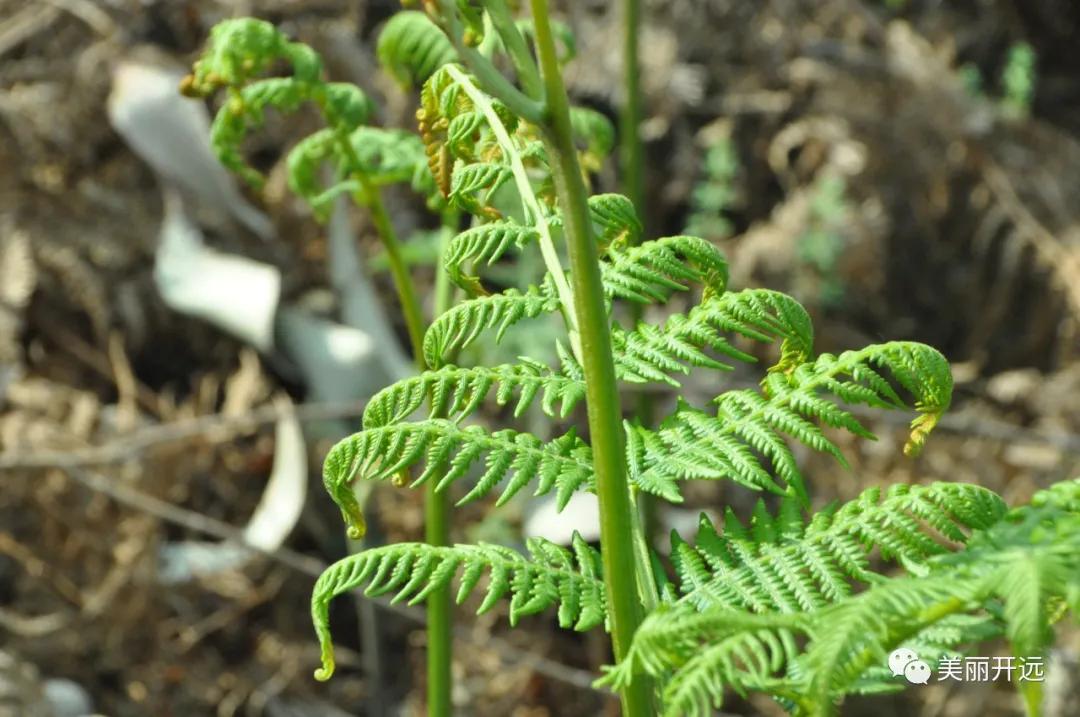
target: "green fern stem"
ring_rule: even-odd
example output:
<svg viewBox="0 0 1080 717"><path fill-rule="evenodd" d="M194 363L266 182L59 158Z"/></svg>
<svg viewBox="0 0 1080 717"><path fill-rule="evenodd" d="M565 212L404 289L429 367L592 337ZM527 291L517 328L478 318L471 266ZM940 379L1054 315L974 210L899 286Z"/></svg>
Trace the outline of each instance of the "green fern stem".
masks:
<svg viewBox="0 0 1080 717"><path fill-rule="evenodd" d="M504 0L485 0L484 5L488 12L488 16L502 41L513 63L522 87L529 96L542 96L543 88L536 64L525 40L518 28L509 6Z"/></svg>
<svg viewBox="0 0 1080 717"><path fill-rule="evenodd" d="M385 250L392 277L402 310L417 369L422 372L426 367L423 355L423 338L425 330L425 323L415 285L403 256L400 244L379 190L367 180L361 177L360 182L373 223Z"/></svg>
<svg viewBox="0 0 1080 717"><path fill-rule="evenodd" d="M403 256L400 242L382 198L381 192L359 168L361 164L349 137L349 128L339 125L334 128L339 145L351 169L351 177L359 183L360 190L353 196L356 202L367 209L386 254L392 277L401 307L417 370L421 372L427 368L423 355L423 337L426 328L415 285Z"/></svg>
<svg viewBox="0 0 1080 717"><path fill-rule="evenodd" d="M548 0L531 0L536 46L546 96L545 137L567 237L574 288L574 309L579 322L583 366L587 387L587 408L600 513L602 558L609 605L612 637L616 660L621 660L630 648L633 635L644 617L639 598L632 513L635 509L628 484L621 426L621 411L597 249L593 236L586 192L573 139L569 113L569 103L561 75L548 14ZM630 685L620 694L624 717L651 714L652 688L645 679Z"/></svg>
<svg viewBox="0 0 1080 717"><path fill-rule="evenodd" d="M452 65L447 67L447 71L462 88L484 116L509 162L523 207L539 233L539 246L547 271L553 278L576 357L580 360L577 322L574 313L573 295L559 259L549 225L542 211L517 148L487 96L476 87L465 73Z"/></svg>
<svg viewBox="0 0 1080 717"><path fill-rule="evenodd" d="M442 717L452 714L451 694L452 690L452 606L449 586L432 591L426 598L427 628L427 703L429 716ZM437 492L437 481L430 481L425 488L425 543L434 546L448 546L450 542L450 512L449 491Z"/></svg>
<svg viewBox="0 0 1080 717"><path fill-rule="evenodd" d="M440 717L452 715L452 597L449 585L431 591L426 600L427 626L427 692L428 714ZM451 514L450 491L436 491L438 482L430 481L425 487L425 543L434 546L449 546ZM448 210L442 216L443 227L435 289L434 315L439 316L451 307L453 296L453 286L443 266L442 258L457 227L459 218L456 211Z"/></svg>
<svg viewBox="0 0 1080 717"><path fill-rule="evenodd" d="M439 15L444 23L444 30L464 64L486 90L495 96L515 114L529 122L538 123L541 119L543 106L541 102L527 95L512 84L488 58L464 42L465 31L458 17L458 11L453 0L438 0Z"/></svg>
<svg viewBox="0 0 1080 717"><path fill-rule="evenodd" d="M427 368L423 351L423 338L426 328L415 284L403 256L400 242L379 190L362 172L354 170L352 174L361 187L354 199L368 210L386 254L405 322L417 371L422 372ZM452 612L450 591L444 588L432 592L427 601L427 640L428 714L432 717L447 717L452 714ZM425 494L425 541L432 546L449 546L450 506L448 493L437 493L434 482L427 486ZM350 167L358 168L360 163L346 129L339 126L336 130L342 148ZM436 316L449 307L449 283L445 281L445 288L437 296Z"/></svg>
<svg viewBox="0 0 1080 717"><path fill-rule="evenodd" d="M639 130L641 119L641 102L639 58L640 10L640 0L623 0L623 88L624 96L619 118L620 142L620 158L623 192L640 211L644 205L643 179L643 151Z"/></svg>
<svg viewBox="0 0 1080 717"><path fill-rule="evenodd" d="M640 135L641 113L640 65L639 60L641 16L640 0L622 0L623 57L623 102L619 115L619 152L622 191L640 213L643 224L645 223L644 206L643 148ZM636 532L637 550L647 558L656 533L658 505L655 497L645 493L638 493L636 502L638 506L637 517L639 526ZM633 412L642 425L652 424L653 402L645 392L640 392ZM631 304L631 325L636 326L642 321L644 305L636 302ZM653 604L646 603L647 610L652 611L657 601L655 582L651 582L643 596Z"/></svg>

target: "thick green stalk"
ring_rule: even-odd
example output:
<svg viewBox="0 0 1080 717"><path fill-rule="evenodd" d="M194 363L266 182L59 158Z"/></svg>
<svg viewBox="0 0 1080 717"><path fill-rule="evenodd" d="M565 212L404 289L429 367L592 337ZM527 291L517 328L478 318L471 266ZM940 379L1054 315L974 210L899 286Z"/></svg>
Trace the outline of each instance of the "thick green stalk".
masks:
<svg viewBox="0 0 1080 717"><path fill-rule="evenodd" d="M527 45L514 20L513 14L504 0L486 0L484 4L495 28L512 60L520 82L527 95L534 97L542 96L543 89L536 65Z"/></svg>
<svg viewBox="0 0 1080 717"><path fill-rule="evenodd" d="M547 105L544 126L546 143L563 217L569 251L575 303L587 389L587 408L600 512L602 557L615 656L620 661L627 654L634 634L643 617L639 596L631 513L634 509L627 479L620 406L596 243L593 237L586 192L573 139L569 115L569 103L562 79L549 20L547 0L531 0L537 50ZM624 717L651 714L651 684L639 678L621 694Z"/></svg>

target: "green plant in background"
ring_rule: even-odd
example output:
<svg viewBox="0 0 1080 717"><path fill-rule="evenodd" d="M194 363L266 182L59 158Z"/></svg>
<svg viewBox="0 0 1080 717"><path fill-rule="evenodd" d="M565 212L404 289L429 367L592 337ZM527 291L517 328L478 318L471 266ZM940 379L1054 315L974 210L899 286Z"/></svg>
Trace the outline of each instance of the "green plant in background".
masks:
<svg viewBox="0 0 1080 717"><path fill-rule="evenodd" d="M225 89L228 98L216 115L211 130L211 143L221 162L257 188L265 181L261 173L246 163L241 145L250 132L262 125L267 110L294 112L307 103L316 106L326 126L301 140L287 155L289 188L307 200L320 218L327 218L333 199L346 192L369 211L386 253L411 341L419 348L425 325L413 282L401 257L400 245L382 199L381 186L410 181L417 190L438 201L430 175L422 170L423 143L411 133L365 125L374 108L370 99L354 84L325 82L321 58L308 46L291 41L270 24L259 20L243 19L223 22L214 27L207 47L180 89L189 96L204 97ZM288 62L293 70L289 77L260 77L279 62ZM331 185L323 186L320 172L326 164L334 165L335 177Z"/></svg>
<svg viewBox="0 0 1080 717"><path fill-rule="evenodd" d="M1019 118L1028 116L1035 90L1036 78L1035 68L1036 56L1032 47L1024 42L1017 42L1010 47L1006 63L1001 76L1001 82L1003 91L1002 106L1007 115Z"/></svg>
<svg viewBox="0 0 1080 717"><path fill-rule="evenodd" d="M737 155L730 139L724 135L708 142L699 180L692 190L689 215L686 224L685 232L715 241L729 237L732 231L732 225L725 215L736 198L734 183L739 167Z"/></svg>
<svg viewBox="0 0 1080 717"><path fill-rule="evenodd" d="M580 490L597 493L602 527L599 551L577 538L569 549L536 538L528 542L528 556L498 545L397 544L365 550L329 566L314 588L311 611L323 652L319 679L329 678L335 668L329 623L330 600L359 586L415 604L447 591L456 579L459 603L480 590L482 612L508 598L510 621L553 607L565 629L609 629L616 662L601 681L619 692L625 715L709 715L728 689L769 693L796 714L832 715L846 694L897 689L902 685L883 671L889 650L904 643L930 661L987 637L1005 635L1019 655L1041 653L1050 641L1050 624L1080 606L1080 481L1063 483L1011 512L988 490L958 483L871 489L850 503L808 513L809 497L790 442L845 459L824 428L873 437L842 403L901 410L909 399L917 411L905 452L916 455L951 400L952 378L946 359L928 346L899 340L836 355L814 353L812 322L799 302L777 291L729 289L725 258L711 242L688 234L646 240L633 203L619 194L588 195L583 167L608 134L602 119L569 106L546 0L531 0L531 22L518 22L505 2L427 1L423 5L432 23L383 60L403 73L423 66L437 37L448 39L458 61L434 67L422 90L418 116L430 177L449 205L473 217L472 225L446 243L444 273L470 297L435 317L416 350L427 369L378 393L365 408L362 431L338 443L326 457L323 482L350 527L361 521L353 487L360 481L388 481L468 502L497 494L496 507L522 491L556 495L561 505ZM695 539L672 536L671 574L644 539L635 503L642 494L679 503L686 481L727 480L781 497L774 513L761 501L747 524L729 512L720 527L703 518ZM693 371L722 373L754 357L739 347L744 342L776 344L776 357L757 388L723 390L706 406L682 399L671 414L655 422L622 417L618 384L662 384L678 390L680 377ZM530 356L502 365L455 365L463 350L489 333L499 340L510 327L548 315L564 324L551 364ZM551 441L506 425L489 430L467 422L486 402L513 407L514 417L536 404L563 430ZM496 291L489 284L487 267L532 253L547 270L538 283ZM693 307L657 323L619 324L614 308L619 304L662 304L681 292L693 292ZM448 711L447 684L429 680L429 711ZM589 430L564 425L572 408L585 401ZM895 578L879 572L870 558L878 553L902 572ZM517 83L496 69L495 54L506 57ZM1027 705L1037 712L1038 690L1029 687ZM449 660L448 652L429 650L429 660Z"/></svg>
<svg viewBox="0 0 1080 717"><path fill-rule="evenodd" d="M644 210L644 150L640 132L642 117L642 102L640 82L640 53L641 7L640 0L621 0L623 43L623 95L619 118L620 160L621 185L624 193L639 210Z"/></svg>
<svg viewBox="0 0 1080 717"><path fill-rule="evenodd" d="M1036 55L1034 49L1026 42L1017 42L1010 46L1000 77L1002 96L997 101L1001 112L1007 117L1015 119L1023 119L1029 115L1037 81L1036 70ZM978 67L971 63L966 63L957 70L963 87L973 97L985 97L985 83Z"/></svg>
<svg viewBox="0 0 1080 717"><path fill-rule="evenodd" d="M966 63L958 68L958 72L960 80L962 86L969 96L974 97L983 97L985 93L983 78L978 66L972 63Z"/></svg>
<svg viewBox="0 0 1080 717"><path fill-rule="evenodd" d="M392 275L418 370L426 368L421 347L426 323L404 251L382 200L381 187L408 181L444 219L439 242L442 251L457 223L457 210L447 206L428 168L425 145L414 133L366 126L374 105L359 87L325 81L321 58L309 46L291 41L270 24L250 18L222 22L213 29L208 45L181 88L184 93L202 98L224 89L228 94L212 125L211 142L221 162L256 187L262 185L263 176L245 162L241 146L247 135L263 123L266 111L294 112L306 103L316 106L326 126L298 142L287 156L289 188L309 202L319 219L327 218L333 199L346 193L368 211L381 241L383 260ZM377 54L389 64L398 52L407 50L424 59L405 68L388 64L389 71L403 83L422 82L441 64L454 58L454 50L421 13L401 14L384 30ZM429 678L433 713L446 714L450 709L450 668L451 632L450 599L448 591L435 591L428 601ZM449 507L446 495L432 492L425 499L425 539L434 546L449 543ZM346 513L350 521L350 537L359 541L366 529L357 499L353 496ZM435 313L442 313L450 304L450 282L441 279L436 284ZM291 66L291 76L261 77L282 62ZM323 170L333 168L333 182L323 185ZM427 44L416 46L417 37Z"/></svg>
<svg viewBox="0 0 1080 717"><path fill-rule="evenodd" d="M825 307L835 307L843 301L845 289L843 280L839 274L839 261L846 248L846 241L842 231L850 212L846 195L846 184L841 176L827 175L817 180L813 189L808 226L796 243L798 257L803 266L808 267L813 278L804 277L796 282L798 294Z"/></svg>

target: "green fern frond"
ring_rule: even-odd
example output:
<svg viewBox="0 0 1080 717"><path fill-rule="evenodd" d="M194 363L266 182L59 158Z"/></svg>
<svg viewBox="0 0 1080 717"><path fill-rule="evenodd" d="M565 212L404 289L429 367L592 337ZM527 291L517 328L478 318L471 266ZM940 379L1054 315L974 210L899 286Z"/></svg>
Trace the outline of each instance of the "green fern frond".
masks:
<svg viewBox="0 0 1080 717"><path fill-rule="evenodd" d="M681 614L662 606L643 621L624 660L612 668L605 668L605 674L598 684L621 690L638 674L646 674L654 678L662 678L663 715L707 717L722 705L725 689L729 688L743 694L749 689L780 690L784 683L777 675L798 656L798 649L794 634L807 631L809 621L802 615L758 615L719 609L705 613Z"/></svg>
<svg viewBox="0 0 1080 717"><path fill-rule="evenodd" d="M1017 656L1040 655L1049 641L1052 616L1047 607L1080 585L1080 479L1061 483L1036 495L1031 504L1000 515L999 520L988 519L973 533L963 551L942 554L927 561L919 576L882 581L870 589L816 615L816 635L799 661L799 672L805 676L810 714L832 714L831 705L845 694L859 690L867 675L878 669L893 648L935 638L939 644L964 644L995 634L994 626L979 614L985 609L997 616ZM1000 612L994 605L999 599L1004 604Z"/></svg>
<svg viewBox="0 0 1080 717"><path fill-rule="evenodd" d="M452 239L444 254L443 264L451 279L473 296L485 293L478 277L465 271L465 264L494 264L512 247L520 248L529 243L537 241L540 235L537 229L510 221L498 221L475 226L460 233Z"/></svg>
<svg viewBox="0 0 1080 717"><path fill-rule="evenodd" d="M724 255L712 244L706 240L690 236L672 236L653 240L625 249L613 245L608 255L611 261L601 264L603 282L607 295L642 303L660 303L666 301L674 292L688 290L687 282L702 283L711 296L724 292L728 276L728 266ZM608 217L606 229L612 232L625 232L630 231L619 217Z"/></svg>
<svg viewBox="0 0 1080 717"><path fill-rule="evenodd" d="M873 584L880 579L870 568L870 552L878 548L883 558L897 562L913 573L926 573L925 562L966 542L971 531L986 529L1001 520L1007 510L999 497L989 490L970 484L937 483L926 486L894 485L885 492L873 487L838 509L819 512L803 528L785 508L777 518L770 517L761 509L755 511L754 525L748 531L730 514L721 533L703 515L694 546L673 535L672 558L683 596L681 602L698 610L716 607L761 612L791 612L816 610L849 596L855 583Z"/></svg>
<svg viewBox="0 0 1080 717"><path fill-rule="evenodd" d="M592 548L575 531L571 551L538 537L527 541L529 557L502 546L487 544L444 547L405 543L368 550L341 560L327 568L316 582L312 598L312 618L322 651L322 668L315 673L318 680L328 680L335 668L333 646L329 623L329 603L336 597L366 584L365 594L373 596L395 592L393 602L408 600L408 604L418 604L434 591L448 586L460 572L456 601L461 604L475 591L482 577L488 576L487 586L477 615L490 610L503 598L510 596L509 617L512 626L522 617L557 606L559 625L564 628L585 631L604 623L606 611L599 552Z"/></svg>
<svg viewBox="0 0 1080 717"><path fill-rule="evenodd" d="M1031 505L1006 511L1001 500L985 489L959 484L938 484L924 488L895 486L881 503L872 491L834 512L816 515L801 538L763 546L752 543L735 547L726 532L721 543L710 525L694 550L682 544L673 557L692 589L677 605L667 608L675 624L695 625L713 641L762 628L762 624L785 629L791 625L776 621L794 616L810 638L804 653L771 676L778 680L760 687L780 696L789 695L799 714L830 715L845 694L894 690L897 680L881 670L891 650L904 645L932 664L948 650L1002 633L1010 637L1016 655L1038 655L1046 647L1054 614L1049 608L1080 587L1080 480L1072 480L1036 495ZM825 544L832 556L810 562L798 556L802 578L825 566L871 586L857 595L841 589L829 598L832 605L800 605L794 600L774 604L780 575L790 578L789 564L797 549L817 555ZM687 651L665 651L651 641L635 639L635 663L614 668L623 682L642 669L650 674L672 673L670 681L689 680L706 685L713 696L722 697L723 685L740 688L737 677L711 673ZM876 545L887 556L904 563L914 575L890 579L868 572L865 555ZM763 623L739 626L735 620L746 611L760 611ZM681 617L681 605L705 610L697 617ZM706 627L715 620L732 627L718 635ZM757 590L755 603L739 591ZM950 543L965 542L963 549L953 553ZM696 603L708 592L712 599Z"/></svg>
<svg viewBox="0 0 1080 717"><path fill-rule="evenodd" d="M451 182L450 201L465 211L483 216L498 218L500 213L492 207L493 196L498 189L511 180L512 172L509 166L490 162L464 164L453 171Z"/></svg>
<svg viewBox="0 0 1080 717"><path fill-rule="evenodd" d="M448 122L446 131L447 135L446 140L447 147L456 155L468 154L468 149L475 141L477 134L483 126L485 118L482 112L474 110L456 115Z"/></svg>
<svg viewBox="0 0 1080 717"><path fill-rule="evenodd" d="M494 393L496 403L501 406L513 403L515 417L519 416L538 398L545 413L553 417L565 417L585 395L584 381L555 373L541 363L522 359L522 363L514 365L506 364L494 367L461 368L451 365L397 382L376 394L368 403L364 411L363 424L365 429L379 428L401 422L426 404L430 407L430 418L444 417L459 421L475 412L489 394Z"/></svg>
<svg viewBox="0 0 1080 717"><path fill-rule="evenodd" d="M454 354L469 345L485 330L496 328L495 340L499 340L512 325L526 318L534 318L545 313L552 313L561 309L558 298L550 280L538 287L534 286L523 292L510 288L502 293L466 300L435 318L424 337L423 347L425 360L433 369L446 364Z"/></svg>
<svg viewBox="0 0 1080 717"><path fill-rule="evenodd" d="M401 130L366 126L361 126L350 132L349 139L358 165L357 169L373 184L377 186L412 181L416 184L416 176L419 171L426 171L426 157L422 141L415 134Z"/></svg>
<svg viewBox="0 0 1080 717"><path fill-rule="evenodd" d="M392 480L400 484L407 484L410 468L424 462L424 470L410 485L414 487L435 479L437 491L443 491L467 474L475 465L483 468L482 473L468 493L458 501L458 506L483 497L508 478L495 504L501 506L533 481L537 482L535 495L543 495L555 490L560 511L579 488L591 489L593 481L591 449L572 431L546 443L530 434L507 429L489 433L480 426L461 426L447 419L429 419L418 423L402 423L368 429L342 440L331 449L324 464L324 486L348 518L353 502L352 484L358 480Z"/></svg>
<svg viewBox="0 0 1080 717"><path fill-rule="evenodd" d="M927 660L960 643L996 634L989 617L968 614L980 592L992 594L979 580L955 581L936 572L954 562L987 566L978 546L985 544L1000 550L1001 531L1016 517L994 493L974 485L937 483L927 486L894 486L884 493L875 487L845 505L816 513L808 524L795 519L792 507L783 506L774 517L759 505L748 528L729 513L722 532L703 516L695 547L674 536L672 557L684 595L676 604L663 606L644 621L625 660L607 672L604 683L623 687L641 673L662 679L666 714L703 714L721 705L725 690L764 690L789 702L804 713L829 714L836 699L846 693L891 690L896 681L881 672L889 650L905 639ZM870 570L869 555L875 549L922 577L888 579ZM799 655L795 635L809 637L808 651ZM853 595L855 583L869 584L869 590ZM967 543L966 551L953 552L957 544ZM1056 535L1066 531L1059 521Z"/></svg>
<svg viewBox="0 0 1080 717"><path fill-rule="evenodd" d="M377 186L410 181L417 185L424 184L417 181L418 173L427 171L423 145L415 135L401 131L365 126L359 126L347 136L353 152L347 156L350 161L355 159L355 166L350 165L340 151L342 139L338 132L330 128L317 131L301 140L288 154L287 161L289 187L294 193L308 201L320 218L326 219L329 204L339 193L360 191L362 187L355 180L345 180L329 186L323 186L320 170L326 162L333 161L337 165L337 174L344 176L355 172L362 174L371 186ZM430 193L430 187L416 186L424 194Z"/></svg>
<svg viewBox="0 0 1080 717"><path fill-rule="evenodd" d="M733 334L761 342L781 341L781 359L770 372L786 371L789 365L806 360L812 353L813 329L810 319L801 305L789 296L771 290L754 289L711 296L685 314L671 315L661 327L641 323L631 332L615 324L612 331L616 367L622 380L634 382L658 382L679 386L672 374L688 374L693 366L728 371L729 365L709 355L707 351L741 362L751 363L757 361L753 356L735 348L723 334Z"/></svg>
<svg viewBox="0 0 1080 717"><path fill-rule="evenodd" d="M590 196L587 201L591 219L597 230L596 235L602 249L614 244L625 245L637 244L643 231L643 225L632 202L623 195L611 193Z"/></svg>
<svg viewBox="0 0 1080 717"><path fill-rule="evenodd" d="M379 34L376 50L377 57L382 65L398 82L407 87L420 86L443 65L457 61L457 54L448 38L423 12L403 11L392 16Z"/></svg>
<svg viewBox="0 0 1080 717"><path fill-rule="evenodd" d="M935 621L959 613L978 598L978 592L972 582L950 583L935 577L888 581L819 615L821 622L803 660L811 714L831 715L835 700L847 692L871 664L885 664L888 656L886 645L917 634L920 629ZM896 619L904 615L903 624Z"/></svg>
<svg viewBox="0 0 1080 717"><path fill-rule="evenodd" d="M429 168L442 194L448 197L451 193L455 162L447 140L449 125L460 115L476 116L470 100L461 90L448 69L451 65L443 64L423 84L420 97L420 107L417 112L418 126L428 159ZM464 149L459 142L455 149L460 153Z"/></svg>
<svg viewBox="0 0 1080 717"><path fill-rule="evenodd" d="M875 345L856 351L847 351L838 356L823 354L812 363L791 366L786 375L776 371L765 379L764 390L772 397L786 396L790 406L801 413L817 416L829 425L858 433L854 420L836 413L827 407L814 392L818 389L829 392L846 402L884 408L903 408L905 403L878 370L886 368L901 387L913 396L915 409L921 414L911 424L912 431L903 451L909 456L918 455L928 435L951 403L953 381L948 361L934 348L915 342L898 341Z"/></svg>
<svg viewBox="0 0 1080 717"><path fill-rule="evenodd" d="M643 436L637 443L652 449L638 455L635 462L644 472L634 478L643 486L661 486L668 495L677 481L692 479L730 479L754 489L805 496L801 474L785 435L815 450L831 454L845 467L847 463L837 447L813 421L869 438L874 438L852 415L821 395L826 391L847 402L886 408L903 408L903 401L878 369L887 367L898 383L914 395L921 415L915 420L905 453L916 452L950 401L952 384L947 362L939 353L919 343L893 342L835 356L827 354L785 372L775 371L767 375L762 392L748 389L727 391L715 400L718 408L715 416L684 405L669 418L654 437L646 439L643 427L633 429ZM654 351L646 368L660 365L656 355L668 361L660 367L668 371L687 369L663 352ZM621 361L629 354L617 339ZM701 357L692 355L684 359L701 365ZM788 485L782 489L773 476Z"/></svg>
<svg viewBox="0 0 1080 717"><path fill-rule="evenodd" d="M192 74L181 84L181 91L191 96L207 96L222 87L238 87L266 71L280 58L292 63L294 78L305 83L317 83L321 80L322 62L316 53L306 45L292 42L269 22L250 18L238 18L219 22L212 29L204 51L194 65Z"/></svg>
<svg viewBox="0 0 1080 717"><path fill-rule="evenodd" d="M306 199L316 212L325 217L325 207L337 194L354 188L352 184L343 182L328 188L323 186L319 171L324 163L335 158L339 141L337 133L331 129L323 129L309 135L296 144L287 157L288 183L291 190L299 196Z"/></svg>

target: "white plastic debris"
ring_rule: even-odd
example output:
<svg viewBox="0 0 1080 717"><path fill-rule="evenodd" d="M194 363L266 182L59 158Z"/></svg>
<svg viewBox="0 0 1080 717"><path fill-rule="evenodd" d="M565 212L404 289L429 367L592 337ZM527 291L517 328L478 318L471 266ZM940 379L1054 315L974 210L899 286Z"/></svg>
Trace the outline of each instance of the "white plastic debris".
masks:
<svg viewBox="0 0 1080 717"><path fill-rule="evenodd" d="M271 474L259 503L243 531L245 545L271 552L281 547L299 519L306 498L307 480L307 459L306 446L299 421L291 410L291 402L283 396L278 403L287 409L276 424L274 461ZM234 544L199 541L185 541L165 544L159 552L158 580L166 584L185 582L199 576L240 568L255 556L248 547Z"/></svg>
<svg viewBox="0 0 1080 717"><path fill-rule="evenodd" d="M570 546L574 530L590 543L600 541L599 505L596 495L592 493L580 492L574 494L562 512L557 511L556 499L550 495L530 501L523 527L524 538L540 537L561 545ZM673 530L684 536L694 535L697 530L701 511L661 504L658 517L658 532L666 536Z"/></svg>
<svg viewBox="0 0 1080 717"><path fill-rule="evenodd" d="M202 233L188 217L179 196L168 190L165 194L165 208L155 260L154 281L166 305L179 312L201 318L266 353L273 348L274 317L277 310L281 287L281 275L276 267L239 256L222 253L204 245Z"/></svg>
<svg viewBox="0 0 1080 717"><path fill-rule="evenodd" d="M523 527L523 533L525 538L540 537L561 545L570 545L575 530L588 542L595 542L600 540L599 506L595 493L579 492L574 494L561 512L557 511L557 504L554 497L549 496L533 501Z"/></svg>
<svg viewBox="0 0 1080 717"><path fill-rule="evenodd" d="M327 226L328 244L327 265L331 286L340 298L342 319L344 323L368 334L379 348L377 357L384 371L388 383L403 379L413 372L412 365L393 330L383 306L368 275L363 268L356 236L349 223L346 200L340 197L336 202Z"/></svg>
<svg viewBox="0 0 1080 717"><path fill-rule="evenodd" d="M274 228L268 217L246 201L237 188L233 178L215 157L210 144L210 119L203 103L179 95L179 85L182 75L181 71L138 60L125 60L114 68L112 88L107 104L107 112L111 124L137 155L147 163L165 183L174 185L196 201L197 205L221 217L232 217L262 238L269 239L274 236Z"/></svg>
<svg viewBox="0 0 1080 717"><path fill-rule="evenodd" d="M361 330L322 319L298 308L286 307L279 312L277 319L278 347L298 368L308 389L308 398L314 401L345 402L371 396L390 382L381 364L379 354L382 349L370 336Z"/></svg>
<svg viewBox="0 0 1080 717"><path fill-rule="evenodd" d="M279 548L298 521L306 498L307 480L307 452L301 425L291 409L292 405L288 398L283 396L279 401L279 406L286 409L276 425L274 459L272 472L261 499L244 531L244 537L247 544L268 551Z"/></svg>

